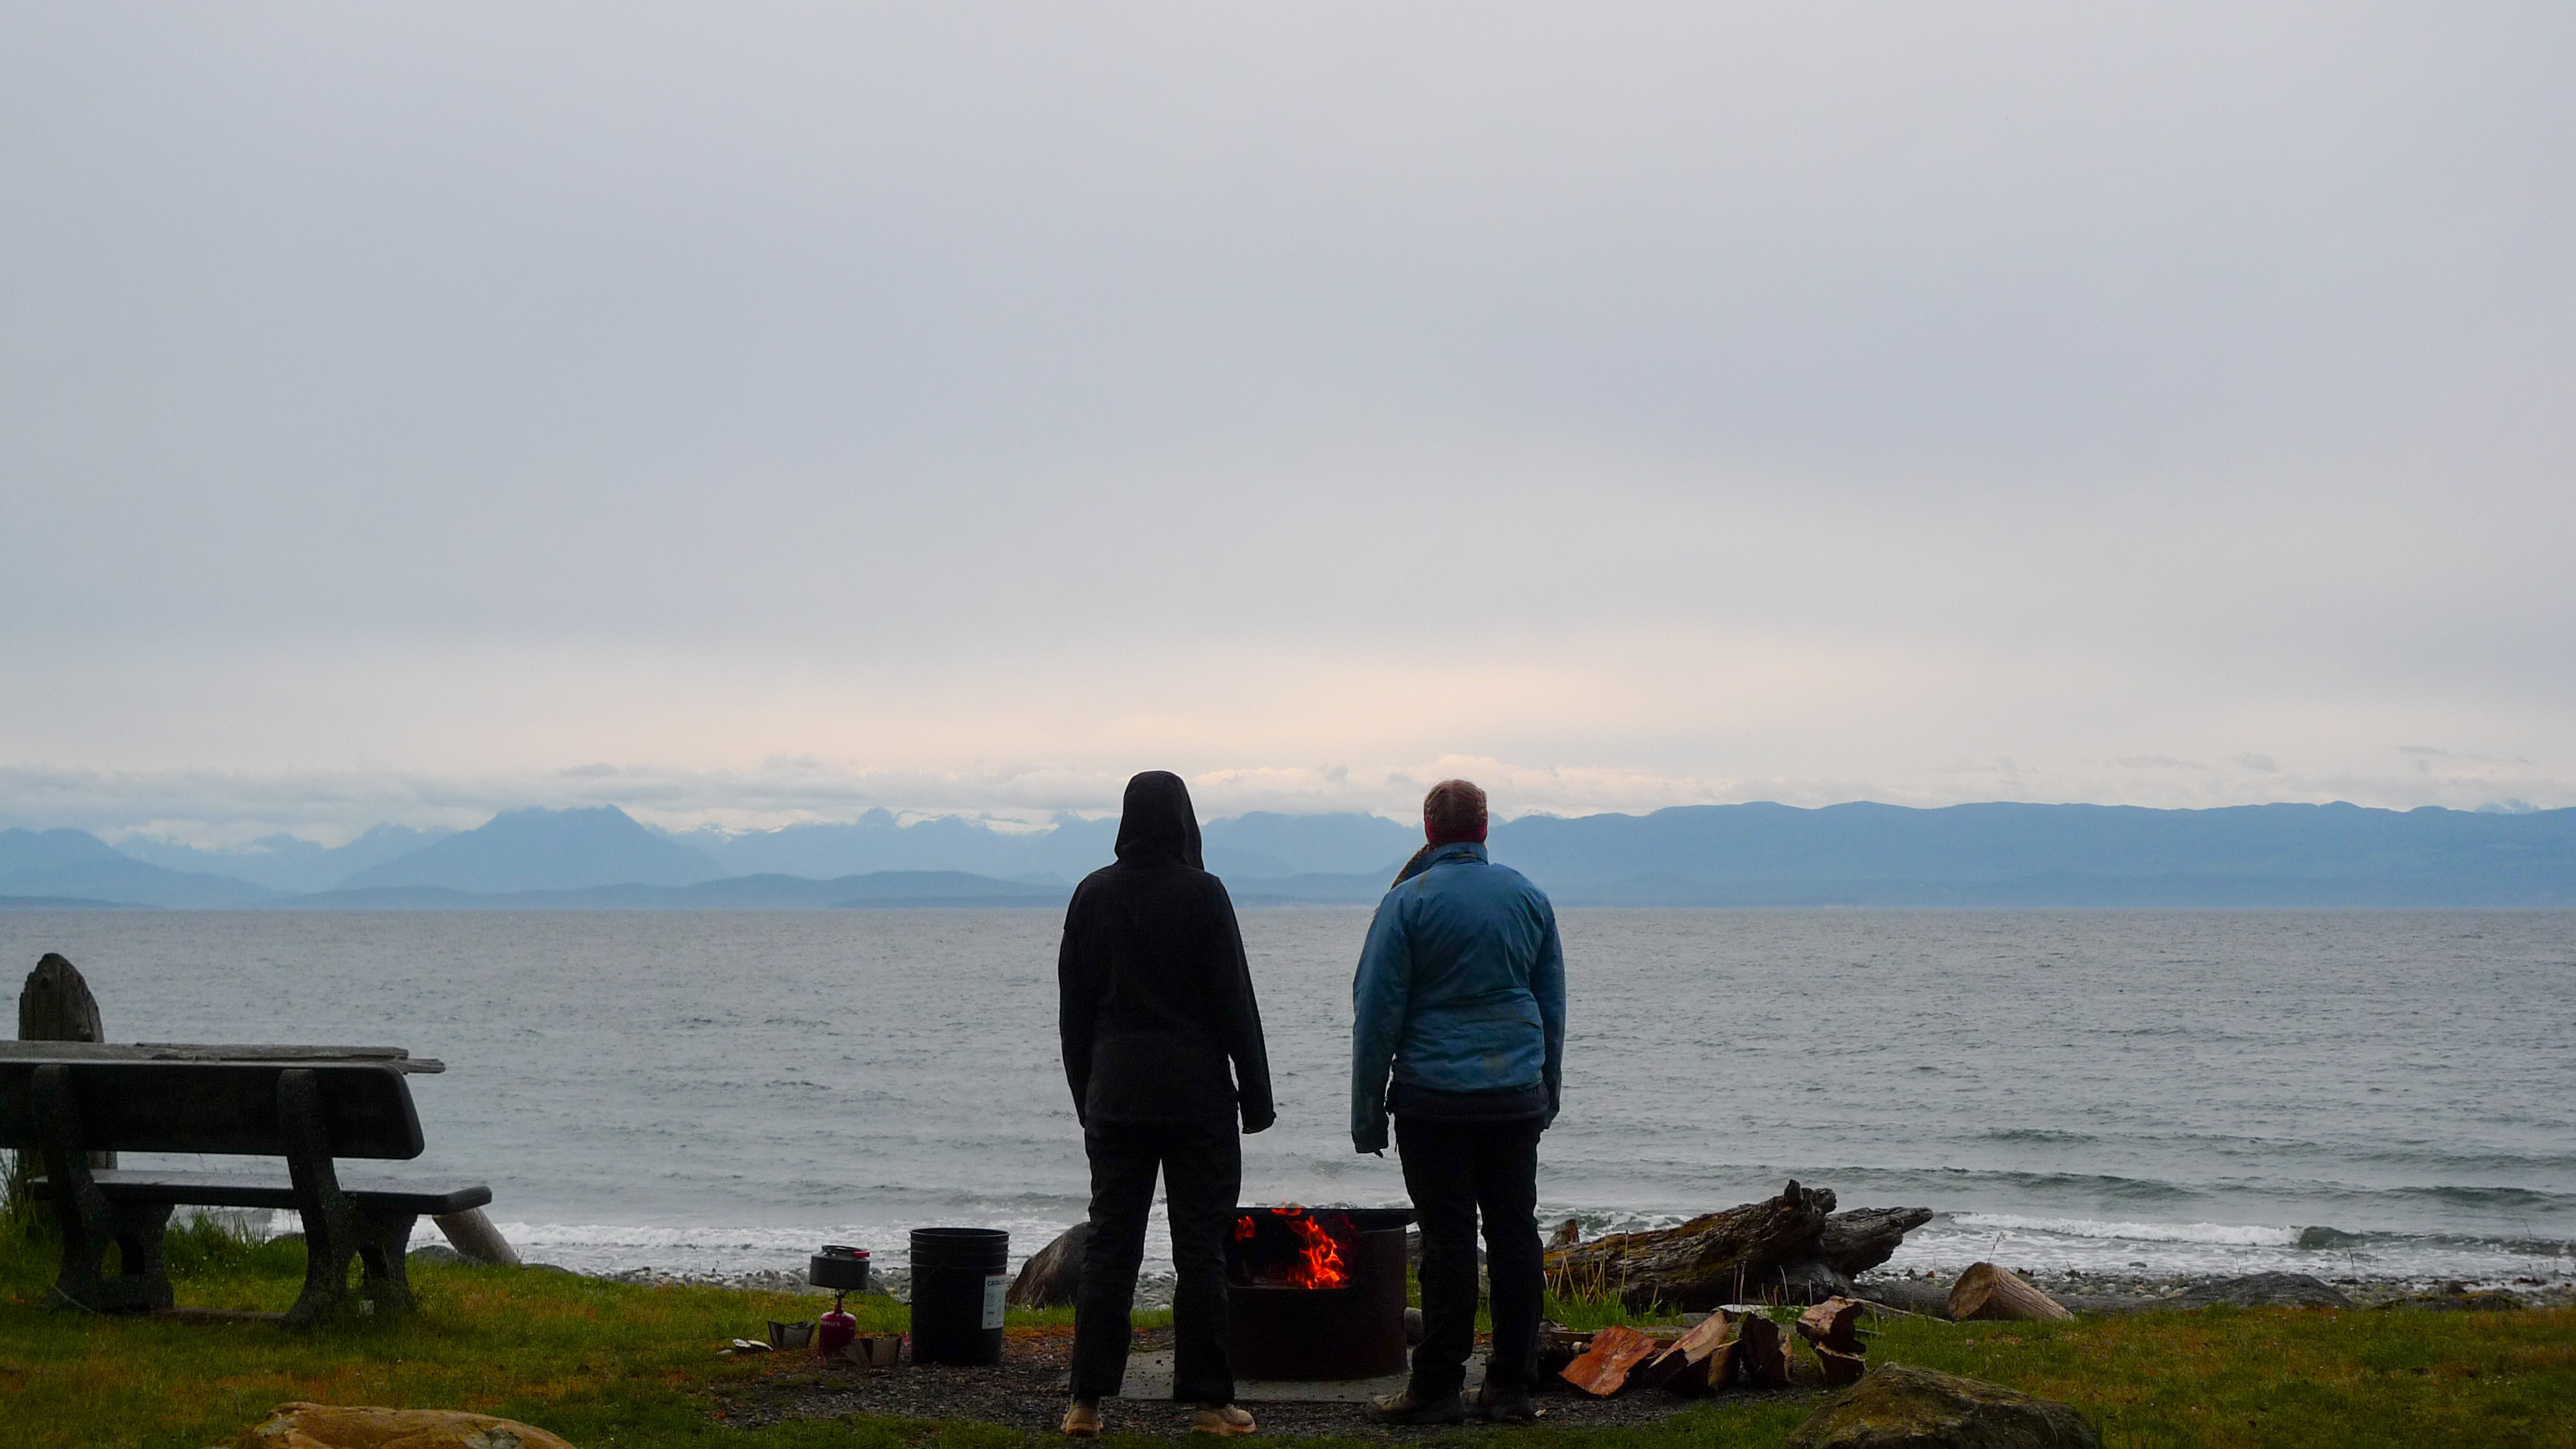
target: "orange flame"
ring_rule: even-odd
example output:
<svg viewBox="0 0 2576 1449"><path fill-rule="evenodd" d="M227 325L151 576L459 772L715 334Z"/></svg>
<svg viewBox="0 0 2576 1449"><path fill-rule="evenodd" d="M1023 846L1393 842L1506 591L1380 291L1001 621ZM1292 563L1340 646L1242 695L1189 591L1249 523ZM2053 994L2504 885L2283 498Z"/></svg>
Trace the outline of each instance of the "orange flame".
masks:
<svg viewBox="0 0 2576 1449"><path fill-rule="evenodd" d="M1287 1220L1286 1224L1301 1242L1297 1261L1282 1277L1285 1286L1312 1289L1340 1287L1348 1283L1350 1276L1343 1264L1337 1245L1329 1232L1300 1206L1291 1204L1271 1210Z"/></svg>
<svg viewBox="0 0 2576 1449"><path fill-rule="evenodd" d="M1236 1241L1248 1241L1255 1237L1256 1227L1253 1219L1247 1216L1237 1218L1231 1238Z"/></svg>

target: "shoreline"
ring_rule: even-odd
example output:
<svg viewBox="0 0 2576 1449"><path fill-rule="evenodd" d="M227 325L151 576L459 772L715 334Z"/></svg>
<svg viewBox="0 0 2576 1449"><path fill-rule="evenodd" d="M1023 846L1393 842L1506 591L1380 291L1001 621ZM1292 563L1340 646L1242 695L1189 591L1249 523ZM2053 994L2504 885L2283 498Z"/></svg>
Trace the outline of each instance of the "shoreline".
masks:
<svg viewBox="0 0 2576 1449"><path fill-rule="evenodd" d="M2527 1276L2496 1280L2349 1274L2317 1278L2349 1298L2356 1309L2371 1310L2401 1306L2440 1308L2576 1308L2576 1278L2541 1279ZM2112 1274L2013 1270L2080 1316L2104 1316L2192 1306L2174 1301L2188 1291L2249 1276L2241 1274ZM646 1286L713 1287L829 1298L831 1291L813 1287L794 1269L766 1268L727 1272L672 1271L641 1266L575 1276ZM1957 1275L1918 1270L1867 1273L1854 1281L1860 1297L1883 1306L1947 1322L1947 1291ZM1140 1276L1134 1307L1149 1311L1169 1308L1173 1279L1166 1273ZM870 1291L906 1300L910 1276L907 1268L878 1269ZM575 1273L556 1264L530 1263L533 1269Z"/></svg>

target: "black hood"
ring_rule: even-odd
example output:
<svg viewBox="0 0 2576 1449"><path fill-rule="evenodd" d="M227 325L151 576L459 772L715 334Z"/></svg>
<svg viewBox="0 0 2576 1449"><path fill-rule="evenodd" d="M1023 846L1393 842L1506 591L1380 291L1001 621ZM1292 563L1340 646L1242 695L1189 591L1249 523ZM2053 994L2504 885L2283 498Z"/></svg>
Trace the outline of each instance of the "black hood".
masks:
<svg viewBox="0 0 2576 1449"><path fill-rule="evenodd" d="M1120 862L1133 865L1180 864L1204 870L1199 829L1185 783L1177 775L1163 771L1148 771L1133 776L1127 786L1114 853Z"/></svg>

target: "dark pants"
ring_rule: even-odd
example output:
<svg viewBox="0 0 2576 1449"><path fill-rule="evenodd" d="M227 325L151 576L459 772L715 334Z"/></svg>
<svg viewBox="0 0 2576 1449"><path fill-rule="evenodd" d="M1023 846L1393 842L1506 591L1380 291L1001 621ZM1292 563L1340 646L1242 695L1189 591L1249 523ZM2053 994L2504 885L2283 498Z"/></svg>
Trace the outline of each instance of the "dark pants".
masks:
<svg viewBox="0 0 2576 1449"><path fill-rule="evenodd" d="M1425 1335L1413 1356L1412 1386L1417 1398L1458 1393L1474 1340L1478 1292L1475 1241L1480 1213L1483 1225L1494 1332L1487 1365L1487 1381L1497 1387L1532 1387L1537 1330L1543 1303L1543 1256L1534 1215L1539 1122L1447 1122L1397 1115L1396 1136L1405 1182L1420 1223L1423 1253L1419 1276Z"/></svg>
<svg viewBox="0 0 2576 1449"><path fill-rule="evenodd" d="M1095 1124L1084 1134L1092 1181L1090 1228L1077 1304L1072 1395L1088 1399L1119 1395L1132 1334L1130 1313L1157 1173L1164 1179L1177 1281L1175 1301L1175 1401L1225 1405L1234 1399L1223 1244L1237 1204L1241 1173L1241 1140L1231 1119L1207 1123Z"/></svg>

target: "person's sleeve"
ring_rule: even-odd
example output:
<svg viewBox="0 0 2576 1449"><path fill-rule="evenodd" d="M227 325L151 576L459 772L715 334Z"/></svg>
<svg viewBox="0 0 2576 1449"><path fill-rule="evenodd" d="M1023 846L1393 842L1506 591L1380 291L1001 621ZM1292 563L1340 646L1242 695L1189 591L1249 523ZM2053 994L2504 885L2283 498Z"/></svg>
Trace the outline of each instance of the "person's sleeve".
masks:
<svg viewBox="0 0 2576 1449"><path fill-rule="evenodd" d="M1273 1124L1276 1116L1262 1026L1238 922L1221 882L1216 886L1216 900L1221 921L1218 948L1219 968L1224 977L1219 996L1223 1044L1233 1066L1244 1133L1259 1133Z"/></svg>
<svg viewBox="0 0 2576 1449"><path fill-rule="evenodd" d="M1392 892L1380 905L1371 926L1355 976L1352 1049L1351 1126L1355 1151L1363 1153L1382 1152L1389 1143L1385 1104L1388 1079L1410 998L1411 949L1400 905Z"/></svg>
<svg viewBox="0 0 2576 1449"><path fill-rule="evenodd" d="M1086 933L1081 930L1083 898L1078 890L1068 909L1059 952L1060 1032L1063 1062L1078 1121L1087 1126L1087 1090L1091 1072L1098 1003L1102 993L1098 963L1086 949Z"/></svg>
<svg viewBox="0 0 2576 1449"><path fill-rule="evenodd" d="M1562 1097L1562 1069L1566 1008L1565 970L1560 937L1551 904L1542 897L1539 903L1545 929L1531 976L1531 988L1540 1010L1544 1037L1544 1078L1548 1101L1545 1125L1552 1125L1559 1111Z"/></svg>

